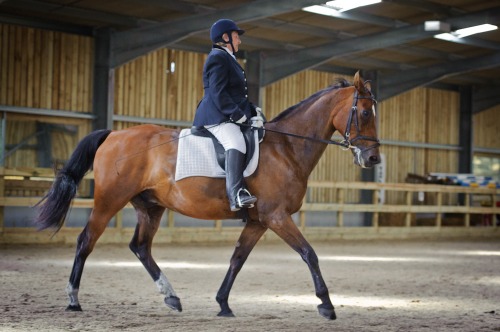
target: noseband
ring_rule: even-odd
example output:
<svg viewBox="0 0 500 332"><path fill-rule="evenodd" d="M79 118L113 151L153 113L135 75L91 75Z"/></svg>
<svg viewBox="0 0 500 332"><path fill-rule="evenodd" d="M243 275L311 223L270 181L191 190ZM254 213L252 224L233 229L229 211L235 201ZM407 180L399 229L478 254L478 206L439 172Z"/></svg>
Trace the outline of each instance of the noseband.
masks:
<svg viewBox="0 0 500 332"><path fill-rule="evenodd" d="M374 137L366 136L360 134L360 131L358 117L358 111L357 104L359 99L371 99L374 104L378 103L370 91L370 96L359 96L357 89L354 94L353 103L349 115L345 132L343 136L344 140L341 142L346 149L357 149L361 150L361 152L378 147L380 143L378 139ZM369 146L360 148L354 145L353 143L359 140L362 140L376 142ZM356 129L356 137L350 140L351 129L353 122Z"/></svg>

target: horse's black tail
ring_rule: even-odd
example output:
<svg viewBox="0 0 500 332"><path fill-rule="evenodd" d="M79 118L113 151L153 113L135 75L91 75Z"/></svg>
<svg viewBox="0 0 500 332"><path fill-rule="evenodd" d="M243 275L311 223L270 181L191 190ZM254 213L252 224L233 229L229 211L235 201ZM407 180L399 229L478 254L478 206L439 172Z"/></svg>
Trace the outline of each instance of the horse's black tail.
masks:
<svg viewBox="0 0 500 332"><path fill-rule="evenodd" d="M56 233L59 231L63 224L69 209L72 200L75 196L78 185L88 170L92 168L95 155L97 150L111 132L111 130L98 130L91 133L82 139L71 156L69 160L62 169L58 171L52 186L48 192L35 206L37 209L37 214L34 220L35 224L39 230L50 228L54 228Z"/></svg>

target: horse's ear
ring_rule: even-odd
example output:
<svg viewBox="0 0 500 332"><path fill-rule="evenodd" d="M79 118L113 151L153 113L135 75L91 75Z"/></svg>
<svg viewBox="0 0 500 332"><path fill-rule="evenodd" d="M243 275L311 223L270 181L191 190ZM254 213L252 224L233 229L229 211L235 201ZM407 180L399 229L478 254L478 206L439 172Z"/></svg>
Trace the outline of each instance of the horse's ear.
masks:
<svg viewBox="0 0 500 332"><path fill-rule="evenodd" d="M361 77L359 71L357 71L354 76L354 85L359 93L361 94L365 94L369 91L366 90L365 83Z"/></svg>
<svg viewBox="0 0 500 332"><path fill-rule="evenodd" d="M371 82L369 81L365 81L365 84L364 85L367 90L371 91Z"/></svg>

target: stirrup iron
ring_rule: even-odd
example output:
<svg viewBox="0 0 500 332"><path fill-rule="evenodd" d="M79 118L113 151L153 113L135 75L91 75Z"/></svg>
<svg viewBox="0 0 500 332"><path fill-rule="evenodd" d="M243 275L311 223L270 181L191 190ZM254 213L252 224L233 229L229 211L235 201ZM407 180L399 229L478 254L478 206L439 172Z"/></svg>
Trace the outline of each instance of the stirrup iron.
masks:
<svg viewBox="0 0 500 332"><path fill-rule="evenodd" d="M254 203L257 201L256 197L255 197L252 195L250 193L246 188L240 188L237 193L236 195L237 207L242 208L252 208L254 207ZM243 192L247 194L248 196L248 201L246 202L242 202L241 200L240 193Z"/></svg>

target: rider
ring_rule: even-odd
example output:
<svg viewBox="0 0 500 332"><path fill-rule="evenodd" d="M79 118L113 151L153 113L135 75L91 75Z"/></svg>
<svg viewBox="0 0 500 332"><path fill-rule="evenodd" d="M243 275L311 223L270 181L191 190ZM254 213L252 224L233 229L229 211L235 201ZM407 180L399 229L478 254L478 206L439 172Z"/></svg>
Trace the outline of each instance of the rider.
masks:
<svg viewBox="0 0 500 332"><path fill-rule="evenodd" d="M245 32L237 26L234 21L227 19L220 19L213 24L210 30L210 37L213 43L213 47L206 60L203 71L204 96L198 105L194 119L193 125L197 127L204 127L212 133L224 147L225 155L226 189L231 211L237 211L243 208L252 208L257 200L246 188L244 181L243 174L246 151L246 144L240 128L240 124L248 124L251 117L257 115L255 106L249 101L247 84L245 72L236 60L235 55L241 43L240 36Z"/></svg>

